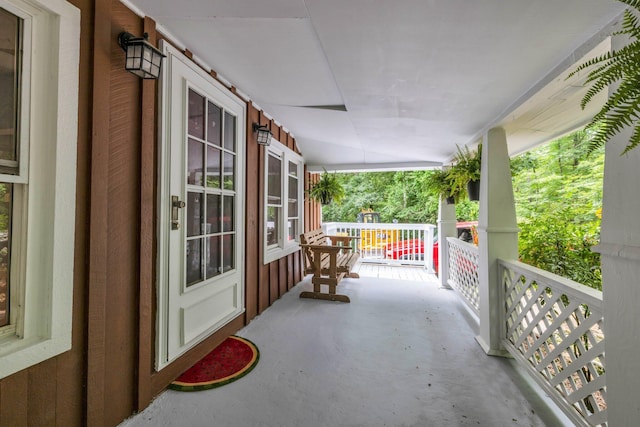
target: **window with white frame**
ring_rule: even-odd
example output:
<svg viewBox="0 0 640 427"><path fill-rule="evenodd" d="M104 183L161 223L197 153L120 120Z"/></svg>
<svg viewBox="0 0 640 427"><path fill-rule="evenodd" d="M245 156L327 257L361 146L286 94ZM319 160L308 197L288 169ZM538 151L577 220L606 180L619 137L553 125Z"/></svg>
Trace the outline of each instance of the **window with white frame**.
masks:
<svg viewBox="0 0 640 427"><path fill-rule="evenodd" d="M80 12L65 0L0 0L0 379L71 349L75 215L76 160Z"/></svg>
<svg viewBox="0 0 640 427"><path fill-rule="evenodd" d="M265 180L266 184L264 205L265 213L264 264L268 263L299 250L299 236L303 227L303 158L293 151L277 141L272 140L271 146L266 147L265 160Z"/></svg>

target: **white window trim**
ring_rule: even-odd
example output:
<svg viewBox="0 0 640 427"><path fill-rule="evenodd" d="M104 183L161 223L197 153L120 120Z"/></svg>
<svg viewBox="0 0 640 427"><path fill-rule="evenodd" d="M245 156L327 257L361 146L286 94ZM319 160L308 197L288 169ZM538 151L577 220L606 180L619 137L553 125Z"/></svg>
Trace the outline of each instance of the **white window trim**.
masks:
<svg viewBox="0 0 640 427"><path fill-rule="evenodd" d="M28 137L28 154L29 168L27 197L20 204L28 211L17 237L23 244L13 256L20 257L22 268L18 267L20 308L19 319L14 333L0 337L0 379L71 349L75 226L79 65L80 11L64 0L0 0L1 7L30 21L31 34L24 34L31 44L30 52L25 51L24 57L31 56L28 71L23 68L22 78L28 80L29 108L20 124L31 123L20 132ZM13 182L26 182L23 176L18 176Z"/></svg>
<svg viewBox="0 0 640 427"><path fill-rule="evenodd" d="M268 196L267 192L268 178L268 153L270 152L282 159L281 174L282 179L281 186L283 204L279 227L278 245L267 245L267 236L265 231L263 241L263 261L265 265L300 250L299 241L299 236L296 236L295 240L290 241L286 239L288 215L288 165L290 161L298 165L298 201L299 235L304 228L304 200L303 196L304 178L304 158L273 138L271 144L265 148L264 182L265 187L263 203L265 222L262 226L266 230L267 202Z"/></svg>

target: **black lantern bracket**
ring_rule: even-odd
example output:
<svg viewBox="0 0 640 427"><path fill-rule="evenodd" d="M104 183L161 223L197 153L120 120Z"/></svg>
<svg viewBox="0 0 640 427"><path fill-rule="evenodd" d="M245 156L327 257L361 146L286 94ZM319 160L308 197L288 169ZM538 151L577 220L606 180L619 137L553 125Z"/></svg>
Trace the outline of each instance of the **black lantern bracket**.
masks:
<svg viewBox="0 0 640 427"><path fill-rule="evenodd" d="M257 123L253 123L253 131L257 133L257 142L258 144L267 146L270 145L272 137L272 133L266 125L261 125Z"/></svg>
<svg viewBox="0 0 640 427"><path fill-rule="evenodd" d="M125 69L138 76L145 79L158 79L160 72L162 63L162 59L166 57L163 53L148 41L148 33L144 33L143 37L137 37L127 32L121 32L118 36L118 43L122 49L126 52Z"/></svg>

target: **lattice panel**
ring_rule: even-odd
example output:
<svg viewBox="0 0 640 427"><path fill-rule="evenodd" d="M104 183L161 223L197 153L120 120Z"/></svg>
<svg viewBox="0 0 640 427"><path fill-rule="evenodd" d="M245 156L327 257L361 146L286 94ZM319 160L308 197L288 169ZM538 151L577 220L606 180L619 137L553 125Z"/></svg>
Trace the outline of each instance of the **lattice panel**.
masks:
<svg viewBox="0 0 640 427"><path fill-rule="evenodd" d="M516 352L534 368L540 376L548 391L558 394L552 397L559 404L576 412L585 425L607 426L606 407L605 358L603 323L601 305L587 307L586 298L581 298L573 288L571 293L562 284L542 279L533 274L509 268L503 268L503 282L505 291L506 323L506 338Z"/></svg>
<svg viewBox="0 0 640 427"><path fill-rule="evenodd" d="M470 244L454 238L447 238L449 253L449 279L448 283L453 287L461 294L472 309L477 313L479 312L479 281L478 272L479 252L477 247Z"/></svg>

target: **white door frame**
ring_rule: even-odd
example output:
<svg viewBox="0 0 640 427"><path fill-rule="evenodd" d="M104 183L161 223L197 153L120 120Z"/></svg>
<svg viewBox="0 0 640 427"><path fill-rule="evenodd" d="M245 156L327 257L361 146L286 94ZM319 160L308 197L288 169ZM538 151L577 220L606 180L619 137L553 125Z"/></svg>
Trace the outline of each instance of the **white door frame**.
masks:
<svg viewBox="0 0 640 427"><path fill-rule="evenodd" d="M213 78L171 45L161 41L160 46L166 56L164 62L159 86L160 122L159 175L158 210L159 214L158 229L156 350L156 369L160 370L191 348L244 312L244 252L245 185L246 103ZM171 152L171 141L184 140L186 120L188 86L205 93L225 109L236 113L236 175L235 216L236 244L235 269L209 282L216 285L185 287L183 280L176 281L175 264L170 272L170 263L179 257L170 242L185 241L185 226L172 231L171 196L177 191L182 200L186 200L186 186L183 178L178 191L172 176L176 176L176 151ZM186 171L186 153L177 166ZM184 274L184 257L181 258L179 276ZM185 209L180 209L180 223L184 225ZM195 312L194 306L200 310L199 314ZM206 287L210 287L209 291L202 291Z"/></svg>

